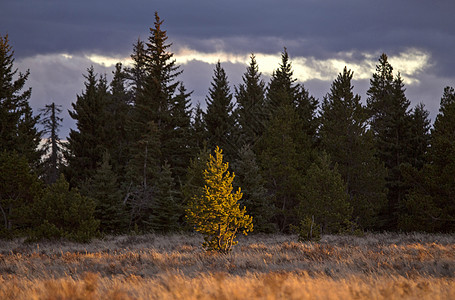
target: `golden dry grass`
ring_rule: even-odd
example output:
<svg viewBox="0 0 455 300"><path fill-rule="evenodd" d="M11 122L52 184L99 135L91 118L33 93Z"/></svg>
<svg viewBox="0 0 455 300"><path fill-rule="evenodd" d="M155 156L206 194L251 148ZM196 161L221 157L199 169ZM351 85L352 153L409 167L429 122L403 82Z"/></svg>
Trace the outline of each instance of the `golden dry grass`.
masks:
<svg viewBox="0 0 455 300"><path fill-rule="evenodd" d="M68 242L31 244L24 244L21 240L0 241L0 299L404 299L455 299L455 237L447 235L421 235L376 234L363 237L325 236L320 243L298 243L294 235L259 235L242 238L231 254L225 255L204 252L199 245L203 239L199 236L171 235L167 236L153 235L108 237L103 240L96 240L89 244L77 244Z"/></svg>

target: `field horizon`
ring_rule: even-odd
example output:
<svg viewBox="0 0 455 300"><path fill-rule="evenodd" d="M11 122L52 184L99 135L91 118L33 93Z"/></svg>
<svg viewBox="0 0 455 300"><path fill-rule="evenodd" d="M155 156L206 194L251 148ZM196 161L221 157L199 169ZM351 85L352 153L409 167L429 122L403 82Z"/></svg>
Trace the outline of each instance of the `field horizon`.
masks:
<svg viewBox="0 0 455 300"><path fill-rule="evenodd" d="M0 242L0 299L246 299L416 299L455 299L455 239L454 235L410 234L385 233L381 234L367 234L363 237L326 235L318 242L297 242L297 236L276 234L267 235L259 234L239 237L239 244L227 255L203 251L201 245L203 238L198 234L174 234L164 235L152 234L132 236L109 236L84 244L65 241L26 243L21 239Z"/></svg>

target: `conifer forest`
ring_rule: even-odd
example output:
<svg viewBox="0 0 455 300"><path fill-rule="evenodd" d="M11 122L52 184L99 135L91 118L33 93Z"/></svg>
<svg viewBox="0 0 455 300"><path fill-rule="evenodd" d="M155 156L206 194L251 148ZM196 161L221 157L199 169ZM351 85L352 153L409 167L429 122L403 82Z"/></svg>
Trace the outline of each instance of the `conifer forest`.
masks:
<svg viewBox="0 0 455 300"><path fill-rule="evenodd" d="M57 99L34 112L30 104L32 88L28 88L29 70L18 70L9 36L0 34L0 299L455 299L455 88L447 86L434 98L440 100L439 112L432 123L424 104L412 106L399 70L394 69L385 53L378 57L365 95L354 94L355 73L347 66L341 70L322 99L316 99L294 74L291 54L283 47L281 61L267 81L253 53L245 69L240 84L232 86L222 63L215 63L205 103L197 103L181 78L184 69L175 60L163 21L156 12L148 37L132 44L131 64L116 63L111 81L92 66L83 66L84 85L80 94L73 96L69 117L76 123L66 137L59 135L63 120L63 108Z"/></svg>
<svg viewBox="0 0 455 300"><path fill-rule="evenodd" d="M199 213L197 223L211 222L238 214L235 231L247 228L255 233L298 233L303 240L326 234L360 234L366 232L406 232L453 233L455 229L455 89L447 86L441 93L439 113L432 125L423 103L412 108L405 94L405 84L384 53L379 57L364 101L353 90L352 80L355 75L347 66L339 72L323 99L317 99L293 76L292 61L285 47L269 83L265 82L253 53L238 86L231 87L222 65L216 64L206 99L206 109L192 105L191 94L178 76L185 71L175 63L162 20L156 15L147 40L138 40L131 50L132 66L115 65L111 83L91 66L86 70L84 91L75 98L68 115L77 123L66 138L59 136L62 108L55 102L34 113L28 103L32 89L23 89L30 72L18 71L14 65L14 53L7 35L1 37L0 42L0 171L0 238L24 236L31 240L66 238L77 241L86 241L103 234L191 232L198 229L194 221ZM222 211L217 208L225 200L217 200L202 212L202 197L209 199L216 190L238 206ZM211 179L207 166L216 148L222 159ZM208 191L207 180L220 181ZM207 214L204 222L200 214ZM223 174L218 172L225 165Z"/></svg>

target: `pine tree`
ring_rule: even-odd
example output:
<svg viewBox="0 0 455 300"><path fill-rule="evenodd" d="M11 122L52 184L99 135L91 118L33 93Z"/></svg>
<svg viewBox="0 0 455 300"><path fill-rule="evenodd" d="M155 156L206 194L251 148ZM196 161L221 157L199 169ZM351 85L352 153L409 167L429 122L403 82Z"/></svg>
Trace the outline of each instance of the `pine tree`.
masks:
<svg viewBox="0 0 455 300"><path fill-rule="evenodd" d="M11 238L17 231L21 231L29 227L29 214L33 214L31 207L36 200L41 196L42 187L37 175L32 170L26 158L13 151L6 151L4 150L0 152L0 231L0 238Z"/></svg>
<svg viewBox="0 0 455 300"><path fill-rule="evenodd" d="M265 110L265 94L266 90L264 81L262 80L254 54L252 54L250 58L250 63L242 78L243 82L235 90L235 97L238 105L235 111L237 122L240 128L239 132L240 136L239 139L241 144L248 144L253 146L262 135L267 124L267 114Z"/></svg>
<svg viewBox="0 0 455 300"><path fill-rule="evenodd" d="M362 106L360 96L353 93L353 87L351 83L353 73L345 67L332 84L330 91L324 99L322 104L320 136L322 148L331 156L333 164L337 164L340 173L346 185L350 205L354 208L353 217L362 228L372 228L375 224L375 217L386 201L386 193L385 184L386 170L375 156L373 137L367 130L367 110Z"/></svg>
<svg viewBox="0 0 455 300"><path fill-rule="evenodd" d="M109 149L109 139L106 130L106 109L108 98L107 86L104 78L102 77L98 80L93 67L90 67L86 76L85 90L82 94L77 96L77 101L72 103L73 111L69 111L70 117L76 120L77 130L71 129L68 139L68 151L65 155L68 165L65 171L72 186L80 186L92 176L97 168L99 163L102 159L103 153Z"/></svg>
<svg viewBox="0 0 455 300"><path fill-rule="evenodd" d="M181 183L185 176L190 160L194 151L194 147L191 134L191 99L188 97L192 94L187 92L183 84L180 84L177 95L173 100L171 108L171 124L172 130L170 133L167 150L168 151L167 156L169 159L169 164L173 171L175 177L178 183Z"/></svg>
<svg viewBox="0 0 455 300"><path fill-rule="evenodd" d="M106 118L107 120L105 126L106 135L109 140L109 154L111 158L113 171L119 175L122 180L124 179L126 171L126 166L130 156L130 148L132 143L131 138L129 135L127 124L128 124L131 112L131 93L128 92L126 88L126 80L127 76L126 72L122 69L122 65L119 63L115 65L115 70L113 73L113 78L110 84L111 95L108 96L106 107Z"/></svg>
<svg viewBox="0 0 455 300"><path fill-rule="evenodd" d="M44 128L43 133L49 135L43 146L43 151L47 156L42 163L44 170L43 179L48 184L52 184L58 179L63 163L63 159L64 145L58 135L59 128L63 119L58 116L61 112L61 105L56 105L54 102L49 105L45 105L45 108L41 110L43 117L41 120Z"/></svg>
<svg viewBox="0 0 455 300"><path fill-rule="evenodd" d="M436 118L432 132L430 142L431 146L428 150L428 163L419 171L415 168L409 166L403 168L407 181L412 186L406 201L406 214L401 219L400 227L405 230L435 232L453 232L455 229L455 185L453 179L455 176L455 160L454 156L455 150L455 90L450 87L446 87L442 97L439 112Z"/></svg>
<svg viewBox="0 0 455 300"><path fill-rule="evenodd" d="M345 226L349 225L349 220L351 219L352 209L349 203L345 185L337 169L337 164L332 169L329 156L324 152L320 159L310 167L305 178L305 182L302 193L300 197L299 214L302 220L306 217L314 217L315 223L319 225L321 229L321 233L339 233Z"/></svg>
<svg viewBox="0 0 455 300"><path fill-rule="evenodd" d="M33 115L29 102L31 94L31 88L23 90L29 75L29 71L17 74L17 79L14 79L18 70L14 68L14 52L9 44L8 34L4 37L0 36L0 151L14 151L24 156L34 169L38 167L42 153L38 148L41 138L41 134L36 127L39 117Z"/></svg>
<svg viewBox="0 0 455 300"><path fill-rule="evenodd" d="M183 213L182 207L180 206L181 198L175 184L169 164L165 163L162 167L156 186L157 191L151 205L151 213L148 222L151 230L163 233L168 232L176 231L180 229L179 221L180 217Z"/></svg>
<svg viewBox="0 0 455 300"><path fill-rule="evenodd" d="M183 190L184 205L187 207L193 197L197 197L202 198L205 183L203 175L206 167L209 160L210 155L210 151L204 146L191 160L186 175L186 180L182 192Z"/></svg>
<svg viewBox="0 0 455 300"><path fill-rule="evenodd" d="M235 124L235 118L233 114L234 105L232 101L232 95L230 90L227 76L219 61L215 66L214 74L208 96L206 98L207 109L203 119L206 126L208 141L208 147L213 148L217 145L226 150L226 155L231 158L234 157L237 149L234 138Z"/></svg>
<svg viewBox="0 0 455 300"><path fill-rule="evenodd" d="M299 85L295 83L296 79L293 78L293 74L292 67L286 47L281 56L281 62L279 68L273 72L271 80L268 88L267 97L267 106L269 114L273 115L278 108L290 105L295 106L300 87Z"/></svg>
<svg viewBox="0 0 455 300"><path fill-rule="evenodd" d="M222 151L217 147L215 150L215 156L210 155L204 174L205 185L202 198L198 194L192 198L187 211L187 218L190 224L194 225L195 229L204 234L204 240L203 247L209 250L214 250L223 253L227 253L231 250L232 246L238 243L235 239L238 231L241 231L245 235L253 229L252 217L246 215L246 208L240 209L239 200L243 197L240 189L233 194L232 183L235 175L228 172L228 163L223 163L223 158Z"/></svg>
<svg viewBox="0 0 455 300"><path fill-rule="evenodd" d="M249 215L253 217L253 223L256 232L273 232L275 229L272 223L272 218L274 215L275 208L270 195L265 187L265 183L260 173L259 167L256 161L256 156L250 146L246 143L239 151L239 159L233 163L233 169L237 175L235 178L235 186L242 187L243 196L240 202L242 206L245 206Z"/></svg>
<svg viewBox="0 0 455 300"><path fill-rule="evenodd" d="M382 224L379 228L391 230L397 229L398 219L403 210L403 200L407 191L407 187L400 170L400 164L411 162L411 155L409 149L411 142L410 128L412 127L412 121L409 111L410 101L405 97L404 90L404 85L399 74L394 78L392 73L393 69L389 63L386 55L382 54L376 68L376 72L370 82L370 87L367 93L368 96L367 103L371 116L371 129L374 135L378 158L383 162L388 171L387 181L388 195L388 204L381 217Z"/></svg>
<svg viewBox="0 0 455 300"><path fill-rule="evenodd" d="M315 107L310 96L301 94L304 90L303 86L296 84L286 48L282 55L282 61L279 68L273 74L269 86L267 96L267 108L269 115L269 120L263 136L257 144L255 150L263 173L263 177L266 181L266 187L273 198L277 212L275 219L280 231L288 231L291 224L295 224L298 220L296 208L298 203L298 196L301 192L303 176L313 160L315 153L314 138L310 124L315 121L314 116L315 112L310 110Z"/></svg>
<svg viewBox="0 0 455 300"><path fill-rule="evenodd" d="M193 157L199 151L205 147L207 147L207 138L206 125L204 119L204 113L201 107L200 108L200 103L197 103L193 111L192 117L191 130L191 136L193 152Z"/></svg>
<svg viewBox="0 0 455 300"><path fill-rule="evenodd" d="M409 148L411 155L411 159L410 164L419 170L423 168L423 167L426 162L426 155L429 147L430 141L430 133L431 123L429 119L429 112L425 108L424 104L420 102L413 110L411 116L412 120L411 135L411 144Z"/></svg>
<svg viewBox="0 0 455 300"><path fill-rule="evenodd" d="M69 183L65 179L62 174L59 179L53 184L47 187L42 197L34 203L33 208L34 215L32 219L33 229L29 240L54 239L67 238L79 242L89 242L97 233L99 222L94 218L95 202L91 199L80 195L77 189L70 189Z"/></svg>
<svg viewBox="0 0 455 300"><path fill-rule="evenodd" d="M163 22L155 12L155 18L154 27L150 29L150 34L144 49L138 43L137 48L137 53L133 56L137 65L133 70L139 69L136 72L145 77L135 84L137 94L133 111L133 116L134 122L131 127L132 131L131 133L137 142L141 137L141 133L144 127L150 122L155 122L160 134L160 140L162 151L160 160L162 164L165 160L170 161L167 155L172 143L169 138L173 129L171 119L171 109L174 96L179 83L175 80L181 73L173 58L173 53L168 51L172 44L166 44L168 38L165 31L161 28Z"/></svg>
<svg viewBox="0 0 455 300"><path fill-rule="evenodd" d="M122 194L119 186L117 174L113 170L109 161L110 159L108 152L104 152L103 159L92 178L85 184L81 190L81 193L91 198L95 201L95 205L94 217L100 222L99 227L101 232L108 233L118 233L125 230L127 223L126 211L122 202L123 200Z"/></svg>
<svg viewBox="0 0 455 300"><path fill-rule="evenodd" d="M266 188L271 195L275 206L277 210L274 219L280 231L288 232L290 224L294 224L298 221L296 208L298 204L298 196L301 192L303 182L302 181L304 175L313 154L309 149L310 142L305 137L301 121L293 107L288 105L280 110L269 122L268 126L257 147L259 152L258 156L264 180L266 181Z"/></svg>
<svg viewBox="0 0 455 300"><path fill-rule="evenodd" d="M139 39L133 46L133 53L131 56L133 63L132 67L126 69L126 77L128 80L130 86L132 99L132 103L135 104L140 94L142 93L147 72L146 69L146 54L145 43Z"/></svg>

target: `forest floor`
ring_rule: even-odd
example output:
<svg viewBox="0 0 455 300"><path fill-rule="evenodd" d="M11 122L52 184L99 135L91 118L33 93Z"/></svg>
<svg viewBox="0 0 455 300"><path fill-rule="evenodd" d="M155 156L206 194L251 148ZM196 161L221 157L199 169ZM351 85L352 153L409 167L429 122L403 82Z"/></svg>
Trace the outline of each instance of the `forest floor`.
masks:
<svg viewBox="0 0 455 300"><path fill-rule="evenodd" d="M0 241L0 299L260 299L455 299L455 235L403 234L368 234L363 237L343 236L324 236L320 242L299 243L295 235L252 235L239 238L239 243L228 256L207 252L201 248L202 237L198 235L158 235L151 234L138 236L108 236L103 239L94 240L88 244L79 244L65 241L26 244L22 240Z"/></svg>

